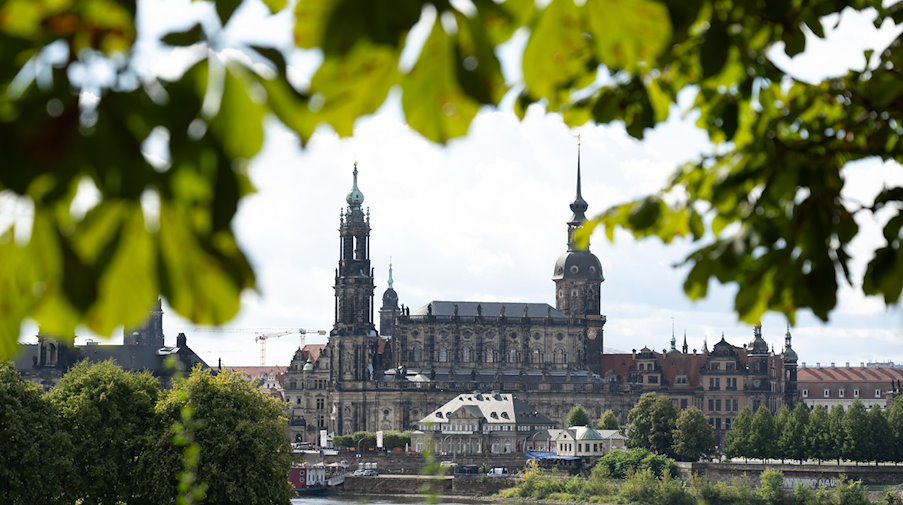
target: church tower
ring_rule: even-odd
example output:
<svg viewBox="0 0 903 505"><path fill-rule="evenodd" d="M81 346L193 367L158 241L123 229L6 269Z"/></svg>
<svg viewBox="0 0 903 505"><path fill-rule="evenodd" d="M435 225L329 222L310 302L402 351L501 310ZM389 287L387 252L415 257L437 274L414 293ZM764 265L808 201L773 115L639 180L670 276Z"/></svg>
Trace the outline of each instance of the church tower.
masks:
<svg viewBox="0 0 903 505"><path fill-rule="evenodd" d="M380 323L379 331L382 338L392 337L394 334L394 324L395 318L399 313L398 296L393 287L392 265L390 261L388 279L387 283L388 287L384 292L382 298L382 305L379 311Z"/></svg>
<svg viewBox="0 0 903 505"><path fill-rule="evenodd" d="M561 255L556 262L553 277L556 287L556 308L571 317L577 318L601 314L601 284L604 280L601 264L598 258L590 252L588 243L584 246L578 244L575 235L586 221L585 213L588 206L581 193L580 145L578 141L577 179L575 200L570 204L572 215L567 224L568 228L567 252Z"/></svg>
<svg viewBox="0 0 903 505"><path fill-rule="evenodd" d="M346 197L347 209L340 214L340 257L335 279L335 321L331 336L375 335L376 331L373 323L374 307L374 280L369 258L370 248L370 234L369 209L365 214L361 206L364 200L364 194L359 190L357 180L358 176L357 163L355 162L353 174L353 187Z"/></svg>
<svg viewBox="0 0 903 505"><path fill-rule="evenodd" d="M149 313L148 319L142 327L123 330L123 345L140 346L150 346L159 348L164 347L164 337L162 323L163 318L162 301L159 297L154 307Z"/></svg>
<svg viewBox="0 0 903 505"><path fill-rule="evenodd" d="M782 353L784 376L784 402L791 410L799 400L799 395L797 378L798 372L798 357L791 344L792 337L788 326L785 336L785 346Z"/></svg>

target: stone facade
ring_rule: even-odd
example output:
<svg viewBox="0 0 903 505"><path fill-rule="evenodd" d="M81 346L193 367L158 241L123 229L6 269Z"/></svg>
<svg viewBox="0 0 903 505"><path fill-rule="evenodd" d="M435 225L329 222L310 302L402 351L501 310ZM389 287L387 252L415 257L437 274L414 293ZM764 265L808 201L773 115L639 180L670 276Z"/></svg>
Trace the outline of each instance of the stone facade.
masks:
<svg viewBox="0 0 903 505"><path fill-rule="evenodd" d="M520 303L434 300L413 311L400 303L391 274L379 313L382 335L378 335L374 323L374 276L370 261L369 211L362 210L363 193L358 189L356 164L353 187L346 199L348 206L340 218L340 257L335 279L335 323L327 344L298 349L286 374L285 396L290 406L292 440L316 442L321 430L340 435L361 431L412 429L416 422L455 395L485 390L509 393L529 401L541 414L560 422L572 406L582 404L593 417L611 409L623 420L642 392L656 391L673 398L679 406L706 406L713 399L710 417L722 427L726 421L713 414L735 405L727 387L737 387L738 395L775 408L792 398L793 387L784 387L784 359L769 352L758 331L755 352L718 344L714 353L647 352L609 355L603 354L605 315L601 314L601 285L604 280L600 261L585 244L578 243L574 233L583 225L588 205L581 195L580 164L578 155L576 196L570 207L572 214L567 224L568 248L556 261L553 271L555 307L545 303ZM725 388L707 387L709 379L723 381ZM723 369L713 368L708 359L725 363ZM666 367L683 372L670 375L660 373ZM734 359L734 369L728 371L726 362Z"/></svg>

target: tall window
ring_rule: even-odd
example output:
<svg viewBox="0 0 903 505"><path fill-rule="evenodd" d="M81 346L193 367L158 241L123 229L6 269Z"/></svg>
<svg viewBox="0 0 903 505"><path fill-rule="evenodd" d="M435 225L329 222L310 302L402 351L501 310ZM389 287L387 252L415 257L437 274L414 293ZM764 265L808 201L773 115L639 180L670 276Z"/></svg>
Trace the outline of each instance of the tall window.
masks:
<svg viewBox="0 0 903 505"><path fill-rule="evenodd" d="M532 363L536 364L540 364L542 362L542 358L541 351L538 349L534 349L532 352Z"/></svg>
<svg viewBox="0 0 903 505"><path fill-rule="evenodd" d="M462 353L462 361L466 363L468 363L472 361L472 352L471 348L468 346L463 348Z"/></svg>
<svg viewBox="0 0 903 505"><path fill-rule="evenodd" d="M508 362L511 363L516 363L518 362L518 358L516 349L510 349L508 353Z"/></svg>
<svg viewBox="0 0 903 505"><path fill-rule="evenodd" d="M495 349L491 348L485 350L485 362L488 363L495 363L497 360L497 353Z"/></svg>
<svg viewBox="0 0 903 505"><path fill-rule="evenodd" d="M423 353L421 346L419 344L415 344L411 351L411 361L415 362L419 362L423 360L422 352Z"/></svg>
<svg viewBox="0 0 903 505"><path fill-rule="evenodd" d="M439 346L437 362L444 363L448 361L448 351L446 346L444 345Z"/></svg>

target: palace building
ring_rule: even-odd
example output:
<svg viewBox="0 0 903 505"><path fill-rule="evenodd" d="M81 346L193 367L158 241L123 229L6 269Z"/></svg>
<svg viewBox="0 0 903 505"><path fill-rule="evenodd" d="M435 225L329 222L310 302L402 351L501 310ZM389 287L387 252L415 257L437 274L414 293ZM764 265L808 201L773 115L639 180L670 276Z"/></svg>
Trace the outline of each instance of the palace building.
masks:
<svg viewBox="0 0 903 505"><path fill-rule="evenodd" d="M340 435L359 431L406 430L454 397L476 391L501 393L525 400L550 419L561 420L570 408L580 403L596 416L610 408L623 419L642 393L652 391L670 397L679 407L712 405L706 410L716 428L728 427L736 406L764 404L774 409L795 399L795 353L790 367L787 361L792 352L788 333L785 356L770 353L758 327L751 347L735 348L722 339L711 352L691 353L673 350L660 354L644 348L640 353L606 355L603 351L605 319L601 304L602 266L597 256L576 241L575 233L586 221L587 203L582 196L580 159L578 150L575 199L570 203L571 216L567 223L568 248L555 261L551 277L555 284L554 303L491 302L433 299L414 311L400 304L390 265L388 282L379 311L380 332L375 326L375 276L370 260L370 211L363 209L364 193L359 189L357 164L339 225L340 255L335 274L335 321L327 345L308 345L297 350L285 375L285 396L291 407L290 430L295 441L316 441L321 430Z"/></svg>

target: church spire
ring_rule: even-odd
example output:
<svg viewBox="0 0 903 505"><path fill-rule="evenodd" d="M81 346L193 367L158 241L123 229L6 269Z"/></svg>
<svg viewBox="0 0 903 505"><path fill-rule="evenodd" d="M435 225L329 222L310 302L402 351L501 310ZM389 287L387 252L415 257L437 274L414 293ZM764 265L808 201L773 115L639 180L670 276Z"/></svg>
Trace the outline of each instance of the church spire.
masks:
<svg viewBox="0 0 903 505"><path fill-rule="evenodd" d="M393 284L392 265L392 261L390 257L390 262L389 266L388 277L387 283L388 289L393 289Z"/></svg>
<svg viewBox="0 0 903 505"><path fill-rule="evenodd" d="M586 222L586 218L585 213L588 208L588 204L582 196L581 173L581 158L580 154L581 142L580 137L578 134L577 167L576 193L574 201L569 206L572 212L572 215L568 223L568 251L574 251L578 250L575 235L576 230ZM588 250L588 246L586 249L581 248L581 250Z"/></svg>
<svg viewBox="0 0 903 505"><path fill-rule="evenodd" d="M354 208L355 207L359 209L364 200L364 194L359 190L357 178L358 178L358 172L357 163L355 160L354 164L353 177L353 186L351 192L349 192L346 198L346 201L350 207Z"/></svg>

